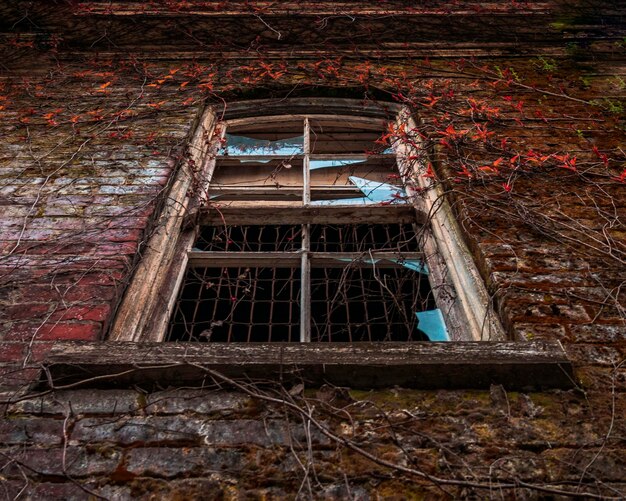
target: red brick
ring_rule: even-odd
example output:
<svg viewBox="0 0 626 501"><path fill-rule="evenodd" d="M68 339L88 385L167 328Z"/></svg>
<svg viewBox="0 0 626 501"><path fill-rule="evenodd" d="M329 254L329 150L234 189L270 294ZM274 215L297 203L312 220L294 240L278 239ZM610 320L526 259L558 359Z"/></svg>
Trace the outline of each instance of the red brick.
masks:
<svg viewBox="0 0 626 501"><path fill-rule="evenodd" d="M5 310L5 315L8 320L22 320L33 319L43 317L50 309L50 304L32 303L25 303L8 307Z"/></svg>
<svg viewBox="0 0 626 501"><path fill-rule="evenodd" d="M96 273L85 274L79 277L73 276L65 276L55 280L56 283L67 283L69 282L75 285L86 286L91 285L112 286L116 285L125 278L127 274L122 271L124 265L121 261L115 263L111 263L111 267L109 270Z"/></svg>
<svg viewBox="0 0 626 501"><path fill-rule="evenodd" d="M27 387L39 379L41 371L39 367L30 367L22 368L21 365L10 364L8 365L0 366L0 387L5 388L17 388L22 389Z"/></svg>
<svg viewBox="0 0 626 501"><path fill-rule="evenodd" d="M42 342L38 341L35 341L30 348L29 353L28 351L29 362L34 363L38 363L42 362L46 358L50 351L53 347L55 343L54 341L46 341Z"/></svg>
<svg viewBox="0 0 626 501"><path fill-rule="evenodd" d="M92 322L60 322L56 323L41 324L35 323L17 324L4 335L4 341L20 341L29 342L32 340L74 340L95 341L100 338L102 327L102 323Z"/></svg>
<svg viewBox="0 0 626 501"><path fill-rule="evenodd" d="M0 342L0 362L18 362L23 360L25 349L25 344L21 342Z"/></svg>
<svg viewBox="0 0 626 501"><path fill-rule="evenodd" d="M51 316L49 320L52 321L67 321L71 320L104 322L109 316L111 309L110 304L100 304L98 305L79 305L71 306L66 309L57 309Z"/></svg>
<svg viewBox="0 0 626 501"><path fill-rule="evenodd" d="M94 341L99 340L102 329L102 323L84 322L86 323L58 323L49 329L45 329L44 333L37 336L37 339L44 340L75 340Z"/></svg>
<svg viewBox="0 0 626 501"><path fill-rule="evenodd" d="M85 285L63 284L59 283L55 286L49 285L33 285L28 287L28 291L26 292L31 300L35 298L42 302L58 301L62 300L66 302L86 302L94 300L110 300L114 298L116 293L116 288L98 285Z"/></svg>

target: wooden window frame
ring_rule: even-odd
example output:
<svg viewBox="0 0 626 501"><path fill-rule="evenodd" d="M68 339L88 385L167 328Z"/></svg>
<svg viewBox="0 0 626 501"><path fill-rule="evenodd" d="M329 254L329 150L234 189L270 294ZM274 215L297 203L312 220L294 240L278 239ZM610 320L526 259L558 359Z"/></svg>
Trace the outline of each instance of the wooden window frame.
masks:
<svg viewBox="0 0 626 501"><path fill-rule="evenodd" d="M273 214L277 210L270 205L250 211L225 207L218 212L203 207L216 163L216 151L211 139L218 124L216 110L207 107L201 118L190 143L189 160L181 165L174 179L154 233L142 253L141 259L119 307L109 333L109 341L162 342L180 288L190 260L196 261L205 257L191 251L198 226L226 221L230 224L255 223L263 213ZM406 182L408 178L420 188L419 193L407 187L407 191L416 206L390 205L385 208L362 206L308 206L308 168L304 169L304 206L287 210L281 224L344 222L352 218L368 222L418 222L424 225L423 253L430 272L431 284L436 303L443 310L451 341L502 341L506 339L501 324L491 308L488 294L450 207L438 185L425 176L425 162L413 160L420 157L412 145L400 144L395 147L398 167ZM314 108L326 113L298 113L291 117L322 115L329 116L341 115L352 123L370 123L374 120L389 119L390 111L409 130L415 130L415 120L406 108L390 104L383 112L377 107L365 108L352 100L334 100L330 108L326 99L307 99L289 103L282 102L277 110L272 102L232 104L225 123L235 124L256 120L284 120L290 104L301 112ZM245 112L264 108L271 115L247 116ZM242 257L222 255L220 262L232 262ZM310 330L304 327L301 341L310 341ZM302 257L302 266L310 267L310 260ZM300 322L308 327L306 312ZM304 287L302 302L308 301Z"/></svg>

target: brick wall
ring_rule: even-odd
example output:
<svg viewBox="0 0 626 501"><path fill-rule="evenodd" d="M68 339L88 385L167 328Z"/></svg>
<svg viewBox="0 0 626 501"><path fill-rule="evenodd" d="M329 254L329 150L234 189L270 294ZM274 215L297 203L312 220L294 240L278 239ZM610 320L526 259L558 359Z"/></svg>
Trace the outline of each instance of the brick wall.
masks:
<svg viewBox="0 0 626 501"><path fill-rule="evenodd" d="M623 291L626 201L620 175L625 162L621 146L624 124L620 103L625 78L622 12L607 9L607 23L598 28L587 18L550 17L542 29L519 15L514 26L528 38L515 58L508 47L494 56L491 42L507 47L512 35L499 29L492 40L478 38L475 18L463 30L455 24L456 46L422 48L429 61L386 49L396 65L410 72L425 99L429 86L454 92L457 131L489 120L468 105L471 98L499 108L500 118L488 126L499 144L505 137L512 151L576 156L577 171L565 168L554 157L506 180L511 190L487 177L464 178L454 151L435 140L432 155L506 329L511 338L561 340L575 367L577 390L515 393L494 385L489 391L424 391L395 388L369 392L327 388L284 388L275 384L246 386L237 391L199 382L200 389L101 387L47 392L28 386L41 375L40 364L56 340L102 341L125 286L147 242L173 173L186 162L185 147L206 99L218 102L212 92L235 93L224 75L252 62L244 50L240 60L204 53L190 57L172 50L169 61L155 56L136 59L137 46L163 43L164 21L140 20L155 29L144 42L123 22L86 16L74 18L77 36L68 32L69 11L40 5L30 14L41 28L66 37L58 47L20 23L5 40L6 68L0 80L0 206L0 357L4 415L0 423L0 473L6 499L160 498L283 498L295 495L342 499L494 496L526 498L550 497L554 489L615 498L624 497L626 353ZM353 85L363 73L362 60L323 64L291 61L305 76L325 85ZM488 166L504 153L492 145L462 144L465 159L482 158ZM104 22L123 49L106 46L106 55L88 47L102 36ZM430 17L425 33L436 37L448 20ZM3 5L7 33L21 12ZM494 72L485 85L476 85L477 71L484 65ZM513 68L528 87L516 85L516 75L498 77L496 69ZM261 95L277 84L271 74L260 77ZM419 109L426 124L439 116L427 106ZM268 31L262 38L274 50L284 50ZM189 36L177 49L188 50ZM467 40L482 40L470 48Z"/></svg>

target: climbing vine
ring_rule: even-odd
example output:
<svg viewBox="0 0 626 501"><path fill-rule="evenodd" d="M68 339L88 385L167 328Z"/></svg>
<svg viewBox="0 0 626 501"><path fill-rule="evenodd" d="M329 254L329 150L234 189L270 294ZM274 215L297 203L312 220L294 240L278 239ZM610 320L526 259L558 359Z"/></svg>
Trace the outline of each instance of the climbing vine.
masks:
<svg viewBox="0 0 626 501"><path fill-rule="evenodd" d="M15 409L55 339L102 340L126 284L149 241L177 169L198 170L187 150L196 118L210 105L221 117L233 101L310 96L349 97L380 105L399 103L412 113L416 126L390 125L378 140L381 146L411 145L416 174L444 191L462 227L508 333L515 339L557 339L574 344L587 344L585 333L619 341L625 328L623 268L626 258L623 217L626 178L624 76L619 73L626 46L620 8L607 1L591 7L585 2L474 2L469 0L431 1L308 2L154 0L142 2L57 0L52 2L20 1L1 6L0 127L2 131L0 199L4 212L0 265L4 378L11 391L6 400ZM562 465L580 475L580 481L526 481L494 460L487 481L465 463L465 451L451 451L438 439L413 427L422 420L413 406L377 413L371 434L383 433L396 448L385 457L371 451L366 436L376 406L368 398L340 400L344 390L333 389L333 405L298 389L229 380L216 372L207 374L214 384L231 386L290 415L307 430L315 428L340 450L367 460L379 478L406 476L409 481L440 488L442 496L519 492L520 496L559 495L619 498L622 492L588 473L606 452L620 446L613 434L623 375L622 353L607 348L605 354L579 355L581 367L589 362L588 391L571 392L570 398L588 417L611 414L603 437L576 441L577 450L594 452L588 462ZM296 453L302 473L301 496L316 497L312 445ZM424 468L411 459L418 436L440 452L439 466ZM492 398L504 410L509 397L492 387ZM21 463L20 473L38 481L45 476ZM11 451L2 453L7 465L18 462ZM64 427L63 447L70 442L71 428ZM78 419L69 409L66 422Z"/></svg>

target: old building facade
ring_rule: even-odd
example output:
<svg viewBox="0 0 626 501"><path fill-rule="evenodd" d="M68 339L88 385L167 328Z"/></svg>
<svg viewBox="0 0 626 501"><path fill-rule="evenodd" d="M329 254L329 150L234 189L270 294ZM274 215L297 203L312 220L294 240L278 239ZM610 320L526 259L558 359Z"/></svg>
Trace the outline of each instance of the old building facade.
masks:
<svg viewBox="0 0 626 501"><path fill-rule="evenodd" d="M365 499L625 497L625 290L626 156L624 152L625 8L611 1L477 2L372 2L67 1L21 0L1 3L0 126L0 354L3 415L0 422L1 492L8 499ZM443 324L423 313L440 310L448 341L433 343ZM246 239L263 223L258 250ZM258 305L281 312L258 317ZM196 315L208 304L221 314Z"/></svg>

